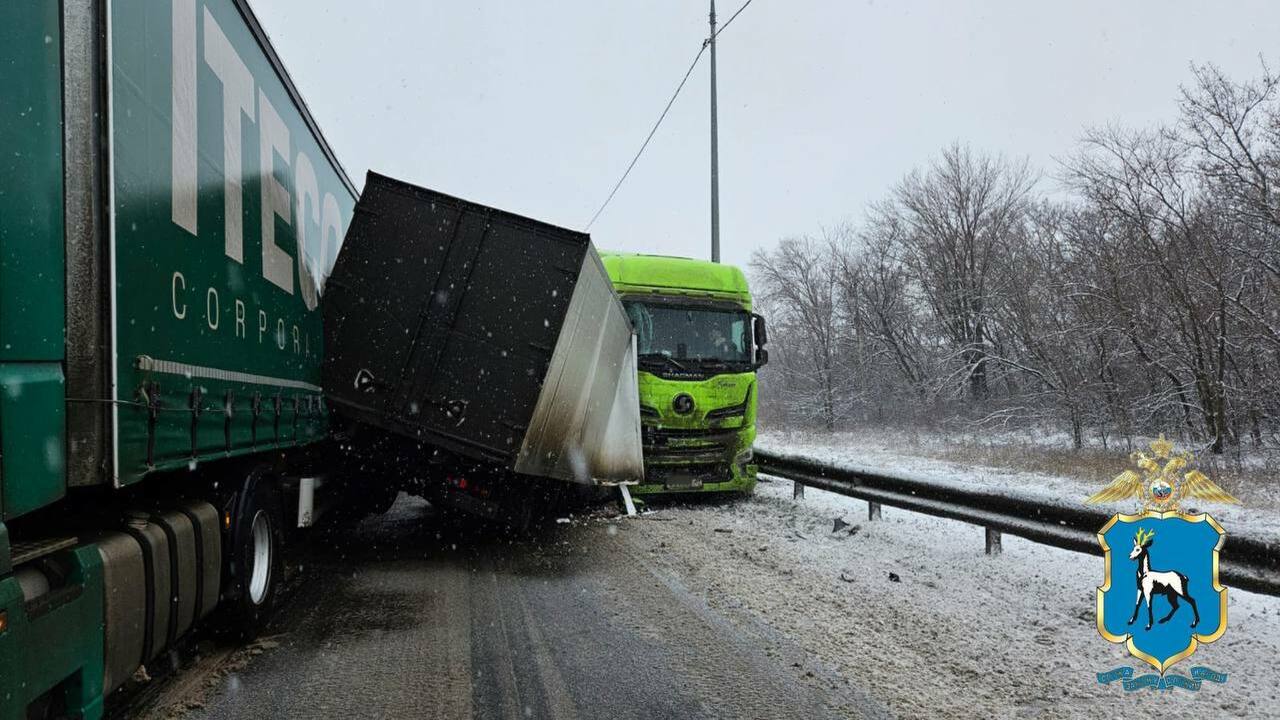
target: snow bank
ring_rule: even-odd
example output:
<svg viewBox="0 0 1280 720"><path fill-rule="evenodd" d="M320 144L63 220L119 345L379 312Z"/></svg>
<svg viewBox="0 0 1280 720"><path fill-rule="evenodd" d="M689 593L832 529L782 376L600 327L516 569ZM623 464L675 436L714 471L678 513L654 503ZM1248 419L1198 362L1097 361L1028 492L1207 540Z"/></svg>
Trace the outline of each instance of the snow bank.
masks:
<svg viewBox="0 0 1280 720"><path fill-rule="evenodd" d="M935 449L945 444L935 438L894 433L848 433L830 434L766 432L757 439L756 447L776 454L807 458L844 467L867 469L886 474L905 473L937 483L967 488L1001 492L1028 498L1045 504L1078 506L1128 465L1127 453L1117 450L1113 473L1110 469L1105 476L1085 478L971 464L926 457L921 454L921 448ZM1234 532L1244 533L1268 542L1280 542L1280 500L1273 491L1250 495L1248 504L1239 506L1207 505L1198 509L1209 513L1222 523L1229 536ZM1116 503L1100 507L1115 512L1133 512L1135 503ZM1028 453L1036 453L1036 446L1025 446Z"/></svg>
<svg viewBox="0 0 1280 720"><path fill-rule="evenodd" d="M792 502L790 481L765 482L744 502L660 507L654 515L625 524L630 541L656 548L648 557L705 596L708 605L734 622L769 626L781 640L767 651L787 658L793 644L809 655L797 681L858 688L902 717L1274 717L1278 675L1273 663L1280 654L1280 599L1232 590L1229 594L1229 630L1225 636L1175 668L1184 674L1193 663L1231 674L1227 683L1199 691L1133 692L1097 684L1095 674L1125 665L1145 673L1141 663L1099 636L1094 625L1094 592L1104 573L1101 559L1006 537L1002 556L984 556L982 528L885 507L882 521L867 522L865 503L808 487L804 501ZM851 524L833 533L835 517Z"/></svg>

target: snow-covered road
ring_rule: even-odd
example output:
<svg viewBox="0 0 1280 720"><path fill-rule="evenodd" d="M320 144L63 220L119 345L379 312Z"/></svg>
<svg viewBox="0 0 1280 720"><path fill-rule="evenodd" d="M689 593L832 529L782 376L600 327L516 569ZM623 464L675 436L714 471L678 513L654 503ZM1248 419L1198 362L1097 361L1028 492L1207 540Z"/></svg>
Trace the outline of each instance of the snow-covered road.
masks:
<svg viewBox="0 0 1280 720"><path fill-rule="evenodd" d="M765 478L751 497L652 502L639 518L581 516L526 538L505 538L482 526L454 526L417 499L402 497L390 514L366 521L335 547L313 547L291 600L268 629L270 643L208 672L213 679L195 694L184 691L146 716L172 718L185 706L191 719L258 715L378 717L410 715L441 717L802 718L1147 718L1276 717L1280 648L1280 598L1229 591L1229 630L1174 670L1201 664L1230 675L1225 685L1205 684L1201 691L1132 691L1098 684L1095 674L1118 667L1146 668L1096 633L1093 596L1104 572L1101 559L1007 537L1001 556L984 556L982 528L889 508L869 523L865 503L810 488L802 501L792 501L792 483ZM836 517L849 524L833 532Z"/></svg>
<svg viewBox="0 0 1280 720"><path fill-rule="evenodd" d="M867 522L865 503L810 488L798 503L791 500L791 482L763 482L752 499L737 503L668 507L635 522L640 532L627 532L634 542L650 542L653 561L679 575L686 586L702 591L712 607L741 622L762 623L807 651L836 677L866 687L874 698L902 717L1212 717L1214 713L1243 717L1275 717L1278 674L1273 664L1280 655L1280 598L1229 591L1229 631L1219 642L1201 647L1190 664L1202 664L1230 674L1228 683L1199 691L1133 692L1097 684L1095 673L1126 665L1146 671L1121 648L1102 640L1094 625L1094 592L1104 573L1101 559L1007 538L1002 556L984 556L981 528L887 508L881 521ZM834 517L850 522L852 527L832 533Z"/></svg>

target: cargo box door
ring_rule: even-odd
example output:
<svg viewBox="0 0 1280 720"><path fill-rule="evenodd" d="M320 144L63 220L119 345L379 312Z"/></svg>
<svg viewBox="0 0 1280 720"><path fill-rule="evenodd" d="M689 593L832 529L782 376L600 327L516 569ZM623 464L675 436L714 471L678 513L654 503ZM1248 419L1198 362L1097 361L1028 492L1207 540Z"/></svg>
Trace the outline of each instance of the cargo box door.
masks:
<svg viewBox="0 0 1280 720"><path fill-rule="evenodd" d="M637 383L632 328L593 247L582 260L582 266L533 416L514 468L518 472L586 483L640 480L643 474Z"/></svg>

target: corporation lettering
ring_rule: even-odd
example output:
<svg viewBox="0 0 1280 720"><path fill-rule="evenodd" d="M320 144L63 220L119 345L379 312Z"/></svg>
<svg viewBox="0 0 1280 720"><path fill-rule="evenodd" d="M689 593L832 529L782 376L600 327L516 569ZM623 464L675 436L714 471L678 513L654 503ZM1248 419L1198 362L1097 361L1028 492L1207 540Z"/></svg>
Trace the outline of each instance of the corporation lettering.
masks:
<svg viewBox="0 0 1280 720"><path fill-rule="evenodd" d="M224 256L240 266L258 264L262 279L282 295L299 296L307 312L317 309L324 282L344 235L342 211L335 194L323 190L312 158L302 149L281 110L292 110L292 104L273 105L270 87L260 82L214 15L200 0L170 0L172 10L171 105L171 218L174 225L201 242L220 242ZM205 288L203 321L209 331L285 352L310 356L310 336L289 317L275 315L276 306L258 292L233 281L230 287L216 283ZM220 238L214 225L200 222L200 162L199 139L201 82L214 84L215 92L204 91L205 102L214 97L221 107L202 116L220 118L222 214ZM169 302L175 320L199 315L201 282L187 283L193 268L172 272ZM257 236L246 238L244 218L246 187L259 194L260 221ZM246 170L244 132L257 135L258 161ZM249 335L250 317L257 311L257 334ZM297 243L291 246L280 233L292 233Z"/></svg>

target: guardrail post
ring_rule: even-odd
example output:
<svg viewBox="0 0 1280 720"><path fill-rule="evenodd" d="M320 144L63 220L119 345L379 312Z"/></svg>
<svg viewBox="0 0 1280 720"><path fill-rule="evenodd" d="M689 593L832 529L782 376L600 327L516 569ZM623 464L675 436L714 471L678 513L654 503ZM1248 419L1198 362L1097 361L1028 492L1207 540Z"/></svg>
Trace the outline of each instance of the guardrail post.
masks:
<svg viewBox="0 0 1280 720"><path fill-rule="evenodd" d="M987 527L985 530L985 551L987 555L999 555L1002 551L1002 538L1000 532Z"/></svg>
<svg viewBox="0 0 1280 720"><path fill-rule="evenodd" d="M800 500L804 498L804 485L798 481L793 481L793 500Z"/></svg>
<svg viewBox="0 0 1280 720"><path fill-rule="evenodd" d="M795 463L760 448L753 455L762 475L786 481L798 477L813 481L815 488L865 502L869 496L884 498L902 511L947 518L984 530L987 554L1002 554L1002 527L1020 528L1017 534L1027 541L1074 552L1097 553L1096 529L1110 517L1102 511L1068 512L1028 497L1008 496L1004 490L958 490L954 485L876 471L865 472L811 460ZM1249 591L1280 597L1280 572L1274 545L1257 536L1235 535L1232 540L1233 554L1223 562L1220 570L1223 583ZM868 502L868 517L873 520L879 516L880 503ZM255 398L252 407L254 418L258 417L262 398ZM158 392L147 392L147 397L160 397Z"/></svg>

